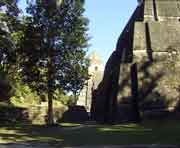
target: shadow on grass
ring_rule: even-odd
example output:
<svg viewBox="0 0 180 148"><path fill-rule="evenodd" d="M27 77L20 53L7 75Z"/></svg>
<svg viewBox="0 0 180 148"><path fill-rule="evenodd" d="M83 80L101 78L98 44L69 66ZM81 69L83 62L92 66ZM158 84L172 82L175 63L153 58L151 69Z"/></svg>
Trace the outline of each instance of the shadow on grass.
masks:
<svg viewBox="0 0 180 148"><path fill-rule="evenodd" d="M56 147L69 146L95 145L109 145L144 144L171 144L178 145L180 140L180 130L179 121L160 121L156 122L151 120L150 122L142 123L141 125L133 124L127 124L111 125L113 126L107 125L92 125L94 126L82 124L81 125L77 124L71 126L71 124L62 126L61 125L53 127L42 126L38 125L8 125L0 127L0 142L5 142L9 143L17 141L35 143L47 143L51 145ZM71 128L75 126L79 127L81 128Z"/></svg>

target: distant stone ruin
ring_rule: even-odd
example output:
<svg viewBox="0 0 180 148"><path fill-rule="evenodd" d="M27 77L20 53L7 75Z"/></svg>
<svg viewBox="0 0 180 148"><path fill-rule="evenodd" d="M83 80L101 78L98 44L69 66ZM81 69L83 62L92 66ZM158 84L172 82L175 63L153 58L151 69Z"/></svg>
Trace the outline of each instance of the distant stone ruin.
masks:
<svg viewBox="0 0 180 148"><path fill-rule="evenodd" d="M125 28L120 36L115 50L110 57L106 65L103 79L96 90L93 93L93 102L91 115L94 120L104 122L136 120L139 115L139 109L144 113L147 111L157 111L162 110L169 111L179 110L180 92L180 0L143 0L137 7Z"/></svg>
<svg viewBox="0 0 180 148"><path fill-rule="evenodd" d="M86 84L81 92L77 102L77 105L84 106L89 113L91 109L92 99L92 93L95 88L96 90L98 86L101 81L103 76L104 66L103 62L98 54L94 51L88 56L90 62L90 66L89 67L88 72L90 76L90 78L87 82L87 86Z"/></svg>

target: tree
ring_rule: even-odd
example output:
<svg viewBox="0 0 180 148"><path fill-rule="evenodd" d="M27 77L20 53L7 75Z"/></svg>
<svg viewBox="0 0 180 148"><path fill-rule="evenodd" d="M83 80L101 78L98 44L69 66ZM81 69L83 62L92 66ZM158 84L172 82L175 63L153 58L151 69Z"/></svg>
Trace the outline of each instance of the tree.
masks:
<svg viewBox="0 0 180 148"><path fill-rule="evenodd" d="M10 99L11 89L12 88L10 82L11 78L13 78L12 73L14 73L14 71L16 60L16 54L15 49L16 51L16 45L14 41L13 34L17 31L18 27L18 18L19 10L17 6L17 0L1 0L0 3L0 86L1 100L6 99Z"/></svg>
<svg viewBox="0 0 180 148"><path fill-rule="evenodd" d="M3 66L5 69L5 66L12 64L14 62L15 58L14 53L15 55L14 49L15 51L15 45L13 41L13 32L14 34L17 30L18 21L18 17L19 11L17 5L17 0L2 0L0 3L0 59L1 67Z"/></svg>
<svg viewBox="0 0 180 148"><path fill-rule="evenodd" d="M62 1L60 5L56 5L55 1L36 0L30 3L27 11L31 16L27 16L24 22L24 37L21 43L21 48L19 48L19 53L20 57L19 64L21 74L24 81L32 88L40 93L44 93L44 92L48 94L48 118L47 123L50 125L54 124L53 117L53 95L56 89L62 89L66 92L78 92L82 87L85 81L88 77L88 70L87 72L88 63L85 57L86 53L84 49L86 48L88 39L86 32L87 30L87 19L82 16L84 11L83 7L84 1L80 0L66 0Z"/></svg>

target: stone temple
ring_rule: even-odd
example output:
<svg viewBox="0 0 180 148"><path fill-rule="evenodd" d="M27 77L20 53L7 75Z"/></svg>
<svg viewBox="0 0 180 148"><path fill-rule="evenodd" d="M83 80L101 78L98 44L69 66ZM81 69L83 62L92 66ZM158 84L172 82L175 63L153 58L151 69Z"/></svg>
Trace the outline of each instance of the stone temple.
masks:
<svg viewBox="0 0 180 148"><path fill-rule="evenodd" d="M138 5L132 16L120 36L117 43L116 49L112 54L106 64L103 79L96 90L93 92L91 112L92 118L97 121L120 121L133 120L134 115L134 110L133 105L136 104L136 106L143 113L148 110L165 110L170 112L175 110L179 110L180 92L180 0L147 0L141 1L139 0Z"/></svg>
<svg viewBox="0 0 180 148"><path fill-rule="evenodd" d="M92 100L92 91L95 89L97 89L99 83L101 82L103 74L104 69L104 65L102 60L100 56L94 51L93 52L89 54L88 58L90 63L88 70L88 73L90 77L88 81L87 80L87 85L85 85L81 92L80 93L80 94L77 101L76 105L84 106L86 108L87 112L90 112Z"/></svg>

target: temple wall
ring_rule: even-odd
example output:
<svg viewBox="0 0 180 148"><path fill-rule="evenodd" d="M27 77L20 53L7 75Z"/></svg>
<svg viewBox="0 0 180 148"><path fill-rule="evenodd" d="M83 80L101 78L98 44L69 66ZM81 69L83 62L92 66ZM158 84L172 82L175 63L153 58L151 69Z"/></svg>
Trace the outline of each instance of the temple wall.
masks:
<svg viewBox="0 0 180 148"><path fill-rule="evenodd" d="M131 91L131 77L130 72L132 63L137 63L138 67L138 72L139 98L142 100L140 104L141 107L146 106L150 103L155 104L160 107L164 107L165 109L169 109L176 108L180 100L180 76L179 78L180 70L180 26L178 22L166 22L151 21L147 22L135 22L134 31L133 56L133 61L128 64L122 63L120 68L119 85L118 94L117 96L118 104L126 103L130 103L132 98Z"/></svg>
<svg viewBox="0 0 180 148"><path fill-rule="evenodd" d="M144 0L144 3L138 6L126 26L119 38L117 44L116 49L112 54L107 62L104 74L103 79L93 96L94 104L94 109L93 114L95 120L104 122L111 121L127 121L129 120L134 121L133 116L134 118L135 107L138 103L141 113L145 113L146 109L150 111L157 110L163 111L177 109L180 111L180 38L180 0ZM138 102L135 105L134 101Z"/></svg>
<svg viewBox="0 0 180 148"><path fill-rule="evenodd" d="M165 21L163 20L174 21L174 20L178 21L180 17L180 1L174 0L145 0L144 3L144 16L145 20L151 21L149 20L155 20L156 14L157 16L158 21Z"/></svg>
<svg viewBox="0 0 180 148"><path fill-rule="evenodd" d="M149 1L145 1L144 12L145 21L146 20L153 20L154 19L153 8L153 1L151 0L147 0Z"/></svg>
<svg viewBox="0 0 180 148"><path fill-rule="evenodd" d="M130 70L131 64L122 64L121 66L119 78L119 84L117 98L118 104L126 103L130 103L131 99L131 81Z"/></svg>
<svg viewBox="0 0 180 148"><path fill-rule="evenodd" d="M169 17L179 17L180 15L180 8L179 6L180 2L179 2L176 0L156 0L156 2L157 12L158 16Z"/></svg>
<svg viewBox="0 0 180 148"><path fill-rule="evenodd" d="M180 27L179 23L173 22L148 22L148 32L146 29L146 24L143 22L137 22L135 23L134 46L134 50L145 50L148 48L147 41L147 36L149 36L149 43L151 47L152 51L157 52L162 52L176 50L180 50L180 38L179 40L180 32Z"/></svg>
<svg viewBox="0 0 180 148"><path fill-rule="evenodd" d="M149 62L147 55L142 57L144 57L145 58L141 58L141 62L137 57L138 73L139 94L139 98L141 101L141 105L146 102L161 102L161 105L165 105L160 107L167 109L170 107L176 108L174 107L178 106L178 104L180 100L180 94L179 90L180 86L180 79L179 75L180 71L180 55L179 53L174 55L173 53L166 53L169 54L168 58L164 58L162 61L161 55L159 55L155 57L153 62ZM136 58L136 54L134 55L135 57L133 58ZM139 56L138 53L137 56Z"/></svg>
<svg viewBox="0 0 180 148"><path fill-rule="evenodd" d="M138 76L139 92L139 96L143 101L141 102L159 102L159 104L161 100L161 106L164 102L164 106L168 109L175 108L178 104L180 100L180 76L179 78L180 70L180 38L179 40L180 32L180 27L179 23L173 22L175 23L169 22L150 22L146 23L142 22L135 22L134 44L133 57L133 62L136 62L138 66Z"/></svg>

